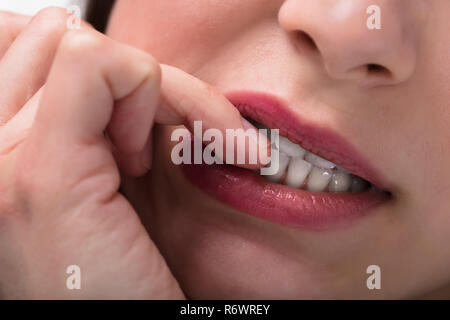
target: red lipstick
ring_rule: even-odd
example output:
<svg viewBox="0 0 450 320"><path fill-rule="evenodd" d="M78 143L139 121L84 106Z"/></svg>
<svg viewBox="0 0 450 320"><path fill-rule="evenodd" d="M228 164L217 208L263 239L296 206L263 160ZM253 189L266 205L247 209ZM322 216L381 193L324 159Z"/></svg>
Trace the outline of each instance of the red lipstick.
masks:
<svg viewBox="0 0 450 320"><path fill-rule="evenodd" d="M363 192L349 193L312 192L293 188L283 185L269 182L255 172L227 165L183 165L183 170L187 178L200 189L214 198L242 212L276 223L296 228L312 230L326 230L346 225L358 218L365 216L375 208L390 199L389 193L379 190L385 187L384 179L360 153L356 148L337 133L327 128L310 122L293 113L282 100L269 94L254 92L232 92L225 95L236 107L244 117L248 117L270 128L279 129L281 135L300 145L305 149L330 161L358 176L370 182L377 187Z"/></svg>

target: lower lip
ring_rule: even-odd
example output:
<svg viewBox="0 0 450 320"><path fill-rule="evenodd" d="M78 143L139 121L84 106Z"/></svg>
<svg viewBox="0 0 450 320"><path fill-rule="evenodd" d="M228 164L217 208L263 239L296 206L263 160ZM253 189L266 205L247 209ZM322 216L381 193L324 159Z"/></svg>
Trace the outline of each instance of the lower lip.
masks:
<svg viewBox="0 0 450 320"><path fill-rule="evenodd" d="M182 170L189 181L214 198L242 212L279 224L294 228L312 230L327 230L347 226L357 219L366 215L375 208L387 201L389 197L386 193L372 189L358 193L315 193L269 182L257 174L251 171L227 165L182 165Z"/></svg>

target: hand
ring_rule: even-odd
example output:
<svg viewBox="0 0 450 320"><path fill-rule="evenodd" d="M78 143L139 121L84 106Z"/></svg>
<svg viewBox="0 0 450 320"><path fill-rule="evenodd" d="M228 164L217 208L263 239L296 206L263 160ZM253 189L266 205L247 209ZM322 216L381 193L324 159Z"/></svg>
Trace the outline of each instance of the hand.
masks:
<svg viewBox="0 0 450 320"><path fill-rule="evenodd" d="M0 18L0 155L0 298L132 298L159 299L184 298L183 293L158 250L127 199L118 192L121 172L133 176L144 175L151 166L151 129L154 123L192 125L193 120L203 120L204 129L242 128L242 119L236 109L219 93L199 80L173 67L162 66L148 54L110 39L84 24L81 30L69 31L66 27L67 16L66 10L51 8L42 11L33 18L2 12ZM69 265L78 265L81 270L81 290L69 290L66 286L66 270Z"/></svg>

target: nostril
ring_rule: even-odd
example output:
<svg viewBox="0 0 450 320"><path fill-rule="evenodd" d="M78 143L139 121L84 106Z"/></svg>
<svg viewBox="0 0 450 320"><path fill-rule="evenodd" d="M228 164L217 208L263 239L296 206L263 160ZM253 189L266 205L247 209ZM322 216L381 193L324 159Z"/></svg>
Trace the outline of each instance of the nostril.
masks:
<svg viewBox="0 0 450 320"><path fill-rule="evenodd" d="M300 30L297 34L298 39L314 50L317 49L317 46L315 42L311 36L305 32L301 31Z"/></svg>
<svg viewBox="0 0 450 320"><path fill-rule="evenodd" d="M388 69L378 64L370 63L371 64L367 64L367 74L370 75L382 76L387 77L391 77L392 74L391 73Z"/></svg>
<svg viewBox="0 0 450 320"><path fill-rule="evenodd" d="M391 84L393 81L393 73L387 68L379 64L371 63L367 64L363 64L359 66L349 70L345 70L341 73L337 72L328 72L336 78L346 80L350 80L359 82L362 86L368 87L377 86L385 84Z"/></svg>

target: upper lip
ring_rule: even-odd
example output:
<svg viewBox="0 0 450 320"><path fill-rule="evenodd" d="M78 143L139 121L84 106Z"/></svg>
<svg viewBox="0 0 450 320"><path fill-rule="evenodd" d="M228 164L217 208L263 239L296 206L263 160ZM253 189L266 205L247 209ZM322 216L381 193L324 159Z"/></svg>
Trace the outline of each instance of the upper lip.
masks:
<svg viewBox="0 0 450 320"><path fill-rule="evenodd" d="M355 147L338 133L322 125L313 123L292 112L281 98L269 94L249 91L234 91L224 94L227 98L239 111L244 117L248 117L272 129L279 129L280 135L284 136L303 147L303 148L328 160L362 178L368 181L377 187L383 190L387 190L387 183L385 179Z"/></svg>

